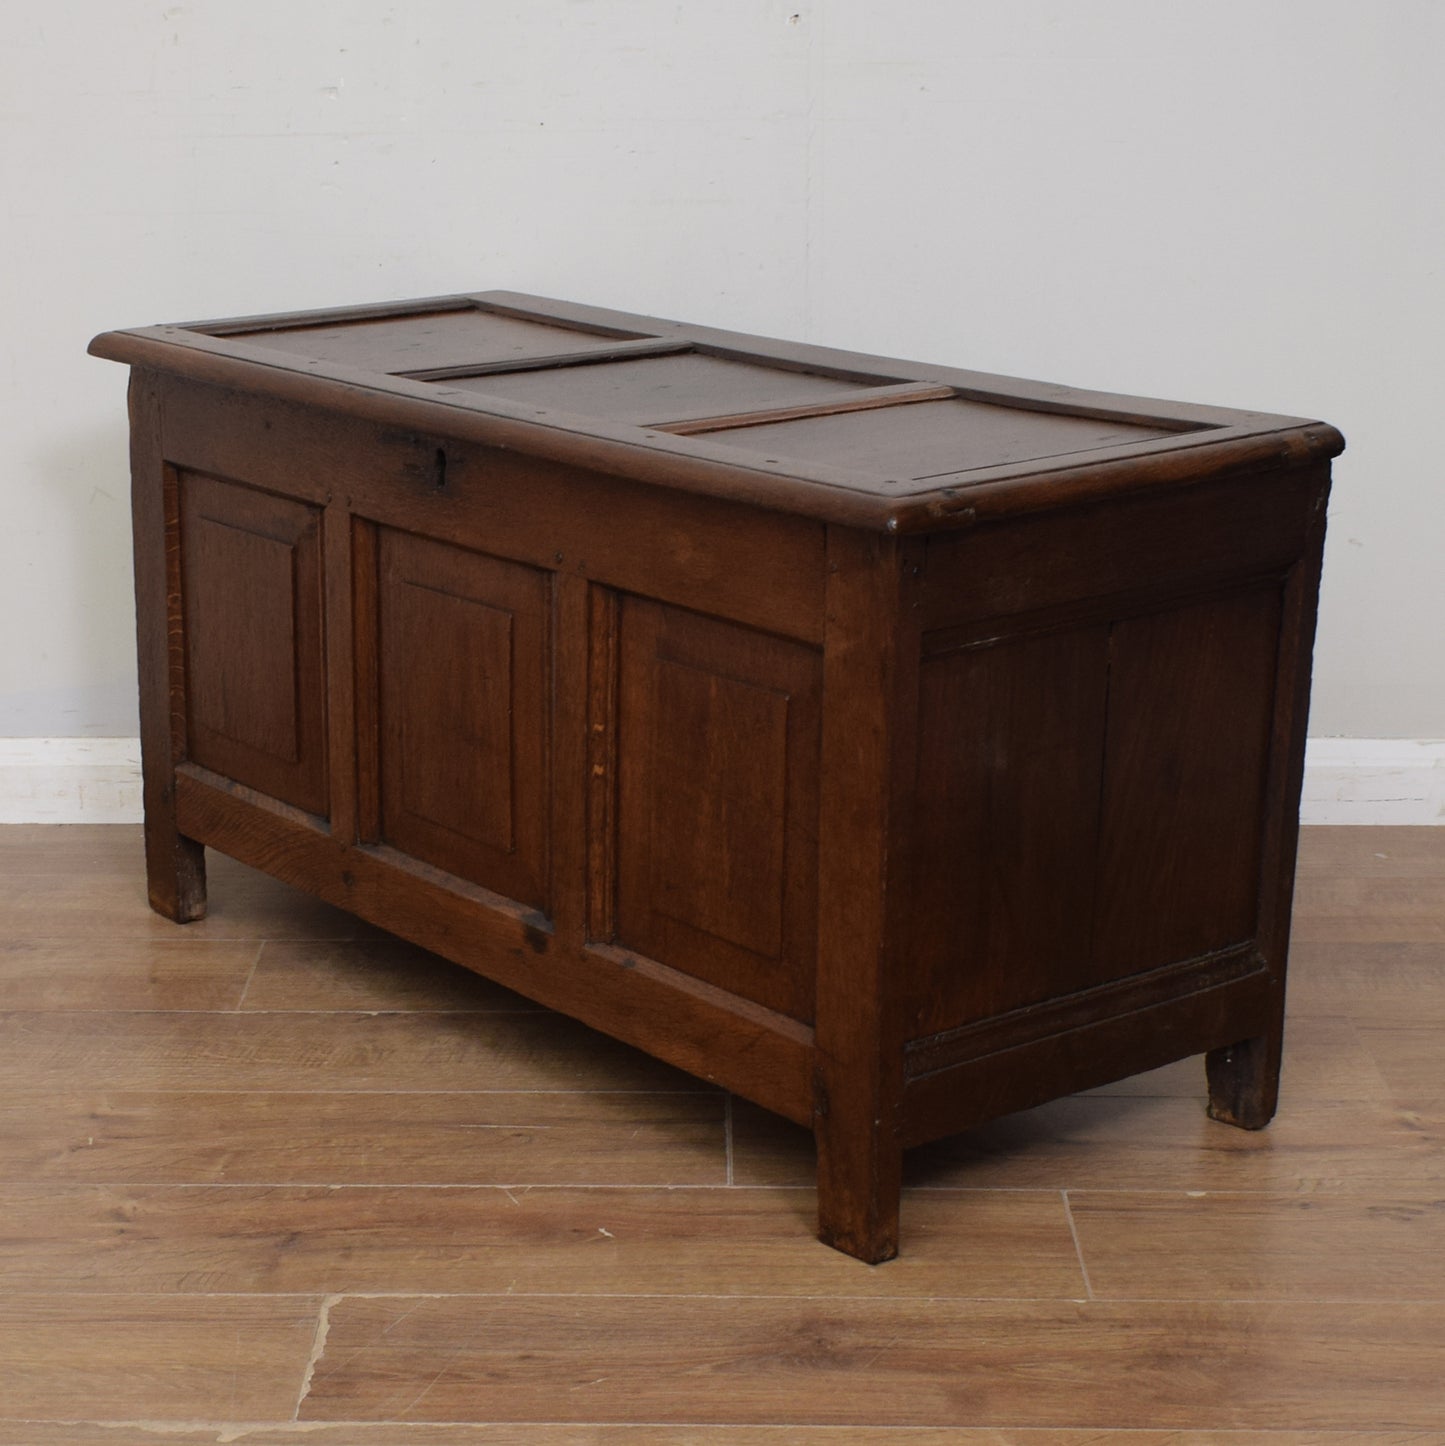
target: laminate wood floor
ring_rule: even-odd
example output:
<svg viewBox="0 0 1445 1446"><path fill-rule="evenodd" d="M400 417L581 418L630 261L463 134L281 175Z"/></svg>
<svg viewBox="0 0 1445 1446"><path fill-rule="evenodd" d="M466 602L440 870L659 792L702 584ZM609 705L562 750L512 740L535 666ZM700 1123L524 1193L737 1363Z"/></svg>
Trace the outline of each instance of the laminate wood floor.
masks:
<svg viewBox="0 0 1445 1446"><path fill-rule="evenodd" d="M870 1269L815 1242L812 1148L808 1134L213 854L210 916L182 930L147 911L136 828L0 828L0 1446L239 1442L252 1446L793 1446L1046 1446L1361 1443L1365 1446L1445 1446L1445 829L1307 829L1302 845L1283 1105L1268 1131L1249 1135L1206 1120L1199 1059L1055 1103L911 1153L900 1260Z"/></svg>

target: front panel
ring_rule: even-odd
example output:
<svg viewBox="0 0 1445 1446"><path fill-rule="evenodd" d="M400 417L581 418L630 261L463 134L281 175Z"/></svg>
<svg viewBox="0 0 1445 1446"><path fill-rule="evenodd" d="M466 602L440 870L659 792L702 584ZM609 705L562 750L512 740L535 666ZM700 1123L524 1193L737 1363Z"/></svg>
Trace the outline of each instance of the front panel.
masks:
<svg viewBox="0 0 1445 1446"><path fill-rule="evenodd" d="M184 637L185 759L314 814L327 813L321 576L321 512L317 507L240 484L190 472L179 473L181 614Z"/></svg>
<svg viewBox="0 0 1445 1446"><path fill-rule="evenodd" d="M511 899L545 908L550 576L535 568L383 527L377 535L377 641L379 708L380 841Z"/></svg>
<svg viewBox="0 0 1445 1446"><path fill-rule="evenodd" d="M616 943L801 1020L811 1019L816 964L818 763L820 735L821 654L801 644L640 598L624 597L619 610L617 721Z"/></svg>

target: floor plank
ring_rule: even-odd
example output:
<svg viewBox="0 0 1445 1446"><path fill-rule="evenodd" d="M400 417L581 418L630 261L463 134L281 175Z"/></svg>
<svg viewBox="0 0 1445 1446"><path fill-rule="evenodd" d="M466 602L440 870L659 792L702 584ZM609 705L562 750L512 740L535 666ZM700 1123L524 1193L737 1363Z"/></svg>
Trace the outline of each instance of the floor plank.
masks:
<svg viewBox="0 0 1445 1446"><path fill-rule="evenodd" d="M451 1013L405 1014L13 1012L0 1015L0 1089L102 1087L126 1090L288 1090L293 1089L377 1091L497 1089L703 1089L695 1079L560 1016L542 1012L509 1014Z"/></svg>
<svg viewBox="0 0 1445 1446"><path fill-rule="evenodd" d="M534 1003L461 967L397 938L372 940L320 940L264 944L246 992L244 1008L256 1010L345 1011L363 1010L490 1011L538 1010Z"/></svg>
<svg viewBox="0 0 1445 1446"><path fill-rule="evenodd" d="M942 1446L1444 1446L1445 1246L1445 829L1305 830L1281 1115L1253 1135L1207 1121L1198 1059L1013 1117L909 1154L902 1259L871 1269L816 1244L812 1137L212 853L212 916L181 930L147 911L136 828L0 828L0 1446L217 1441L364 1446ZM330 1328L300 1423L290 1421L323 1313Z"/></svg>
<svg viewBox="0 0 1445 1446"><path fill-rule="evenodd" d="M175 940L178 926L148 910L140 829L131 827L77 825L58 827L22 825L0 827L0 876L6 880L0 922L7 938L82 941ZM381 932L349 915L235 861L208 850L209 907L206 917L184 927L187 940L251 939L266 940L380 938Z"/></svg>
<svg viewBox="0 0 1445 1446"><path fill-rule="evenodd" d="M81 950L72 943L49 941L7 941L0 944L0 1010L228 1010L238 1008L263 946L253 941L211 941L189 937L158 940L99 941Z"/></svg>
<svg viewBox="0 0 1445 1446"><path fill-rule="evenodd" d="M38 940L65 940L78 943L154 940L174 941L179 926L147 910L143 875L128 873L114 877L101 876L88 881L86 889L76 889L74 880L59 876L20 874L7 879L4 918L7 937ZM378 932L355 918L263 876L235 865L213 869L207 916L183 927L187 940L253 940L346 939L378 937Z"/></svg>
<svg viewBox="0 0 1445 1446"><path fill-rule="evenodd" d="M0 1096L0 1154L11 1182L131 1182L188 1184L480 1185L512 1184L682 1185L726 1183L725 1100L718 1092L378 1092L361 1095L335 1092L11 1091Z"/></svg>
<svg viewBox="0 0 1445 1446"><path fill-rule="evenodd" d="M299 1419L456 1420L476 1411L479 1399L497 1419L801 1424L954 1425L1369 1429L1437 1426L1445 1421L1445 1306L1138 1302L1081 1304L818 1300L444 1298L348 1298L332 1307L326 1344Z"/></svg>
<svg viewBox="0 0 1445 1446"><path fill-rule="evenodd" d="M1362 1040L1396 1099L1402 1103L1415 1104L1426 1101L1445 1101L1445 1049L1442 1045L1442 1029L1438 1024L1414 1023L1410 1024L1370 1024L1359 1030Z"/></svg>
<svg viewBox="0 0 1445 1446"><path fill-rule="evenodd" d="M1301 829L1296 874L1302 879L1317 877L1380 878L1398 877L1445 881L1445 842L1436 828L1413 826L1314 826Z"/></svg>
<svg viewBox="0 0 1445 1446"><path fill-rule="evenodd" d="M1445 943L1445 917L1439 904L1442 876L1434 871L1420 876L1345 876L1305 875L1298 880L1295 894L1292 938L1304 942L1356 942L1366 944L1386 942Z"/></svg>
<svg viewBox="0 0 1445 1446"><path fill-rule="evenodd" d="M1059 1100L909 1152L905 1159L905 1178L915 1186L946 1188L1181 1190L1274 1192L1327 1190L1362 1193L1445 1187L1445 1119L1370 1102L1293 1100L1264 1132L1240 1131L1207 1119L1201 1101L1170 1097L1080 1096ZM734 1110L734 1180L751 1186L811 1183L815 1166L809 1132L741 1103Z"/></svg>
<svg viewBox="0 0 1445 1446"><path fill-rule="evenodd" d="M1070 1194L1071 1210L1093 1294L1099 1298L1412 1301L1445 1299L1445 1197L1426 1195L1360 1199L1316 1194L1236 1196L1082 1192Z"/></svg>
<svg viewBox="0 0 1445 1446"><path fill-rule="evenodd" d="M0 1423L0 1446L141 1446L151 1442L171 1446L216 1446L216 1442L245 1446L876 1446L1079 1446L1445 1446L1445 1431L1164 1431L974 1428L846 1427L646 1425L452 1424L291 1423L267 1425L217 1423L194 1427L163 1423Z"/></svg>
<svg viewBox="0 0 1445 1446"><path fill-rule="evenodd" d="M1343 1100L1381 1100L1389 1098L1390 1091L1354 1020L1338 1015L1310 1015L1292 1007L1287 1018L1284 1060L1281 1072L1281 1097L1286 1103L1295 1098ZM1116 1081L1087 1093L1118 1095L1173 1095L1204 1100L1207 1094L1203 1056L1194 1056L1157 1069Z"/></svg>
<svg viewBox="0 0 1445 1446"><path fill-rule="evenodd" d="M1314 942L1297 944L1291 951L1291 970L1288 990L1290 1015L1348 1017L1358 1030L1373 1024L1426 1023L1445 1028L1445 945L1410 943L1363 944Z"/></svg>
<svg viewBox="0 0 1445 1446"><path fill-rule="evenodd" d="M887 1270L870 1270L809 1238L816 1208L813 1190L476 1188L461 1190L0 1185L0 1291L407 1292L606 1294L613 1293L1082 1298L1085 1289L1062 1197L1056 1192L935 1193L908 1201L910 1251Z"/></svg>
<svg viewBox="0 0 1445 1446"><path fill-rule="evenodd" d="M175 1419L263 1420L289 1418L293 1413L315 1336L321 1300L292 1297L216 1296L106 1296L0 1295L0 1414L10 1418Z"/></svg>

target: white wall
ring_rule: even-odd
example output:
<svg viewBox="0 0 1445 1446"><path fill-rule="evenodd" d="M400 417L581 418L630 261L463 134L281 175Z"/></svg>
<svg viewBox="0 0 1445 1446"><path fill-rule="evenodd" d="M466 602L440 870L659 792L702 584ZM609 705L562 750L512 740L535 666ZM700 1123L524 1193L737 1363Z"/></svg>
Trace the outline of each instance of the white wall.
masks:
<svg viewBox="0 0 1445 1446"><path fill-rule="evenodd" d="M1443 7L1438 0L1092 0L724 0L413 0L56 0L3 6L0 64L0 737L134 734L123 369L84 357L88 336L108 327L502 286L864 349L1105 388L1323 417L1346 431L1351 448L1338 465L1317 664L1313 734L1445 738L1443 467L1435 437L1445 373Z"/></svg>

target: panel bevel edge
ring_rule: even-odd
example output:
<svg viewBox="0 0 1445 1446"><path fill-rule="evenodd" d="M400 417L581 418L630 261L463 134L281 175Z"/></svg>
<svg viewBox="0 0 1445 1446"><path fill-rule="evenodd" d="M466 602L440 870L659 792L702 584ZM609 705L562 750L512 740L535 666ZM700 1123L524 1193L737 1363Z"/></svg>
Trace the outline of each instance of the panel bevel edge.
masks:
<svg viewBox="0 0 1445 1446"><path fill-rule="evenodd" d="M548 745L544 750L543 808L547 818L546 898L558 944L570 953L581 950L587 934L588 860L588 748L590 631L589 626L589 583L583 575L560 571L549 574L550 603L548 702Z"/></svg>
<svg viewBox="0 0 1445 1446"><path fill-rule="evenodd" d="M651 422L644 425L649 430L684 436L721 434L786 421L803 420L884 409L930 401L947 400L955 394L948 388L905 383L891 386L880 386L846 392L827 400L672 421Z"/></svg>
<svg viewBox="0 0 1445 1446"><path fill-rule="evenodd" d="M280 313L270 313L168 324L170 329L196 332L205 335L224 336L238 332L269 330L282 330L398 318L419 315L468 311L476 305L470 296L448 295Z"/></svg>
<svg viewBox="0 0 1445 1446"><path fill-rule="evenodd" d="M180 520L180 473L175 466L165 462L162 467L163 510L166 560L166 605L167 651L171 728L171 763L176 765L188 757L188 714L187 701Z"/></svg>
<svg viewBox="0 0 1445 1446"><path fill-rule="evenodd" d="M598 320L565 318L555 313L491 299L488 293L474 293L462 298L476 311L549 325L568 330L622 340L661 340L657 333L645 327L629 326Z"/></svg>
<svg viewBox="0 0 1445 1446"><path fill-rule="evenodd" d="M573 370L620 361L649 359L687 354L695 350L685 342L642 338L637 340L621 340L615 346L579 352L566 352L530 357L520 357L485 363L455 364L442 367L391 371L384 375L411 381L438 382L496 375L504 376L535 371Z"/></svg>
<svg viewBox="0 0 1445 1446"><path fill-rule="evenodd" d="M329 821L331 833L345 846L357 839L357 788L353 614L354 519L345 502L333 501L324 508L321 519L322 541L322 645L326 678L324 726L327 740Z"/></svg>
<svg viewBox="0 0 1445 1446"><path fill-rule="evenodd" d="M350 579L352 598L353 677L355 722L356 784L356 842L375 845L381 838L379 653L380 649L379 560L378 527L373 521L352 515L352 569Z"/></svg>
<svg viewBox="0 0 1445 1446"><path fill-rule="evenodd" d="M597 583L588 587L588 618L587 791L586 832L588 844L586 891L586 930L589 941L610 944L616 937L616 913L618 785L619 649L620 593Z"/></svg>
<svg viewBox="0 0 1445 1446"><path fill-rule="evenodd" d="M326 663L325 541L321 509L315 509L310 518L310 527L315 529L315 556L317 572L313 597L303 597L301 549L306 539L306 527L288 544L288 561L292 598L293 645L291 655L292 712L296 721L289 755L276 755L291 764L299 766L303 759L307 701L300 644L305 629L308 603L314 606L322 675L317 681L320 690L321 712L317 736L310 741L321 750L321 773L325 807L321 811L329 816L330 800L330 758L327 703L329 684Z"/></svg>

